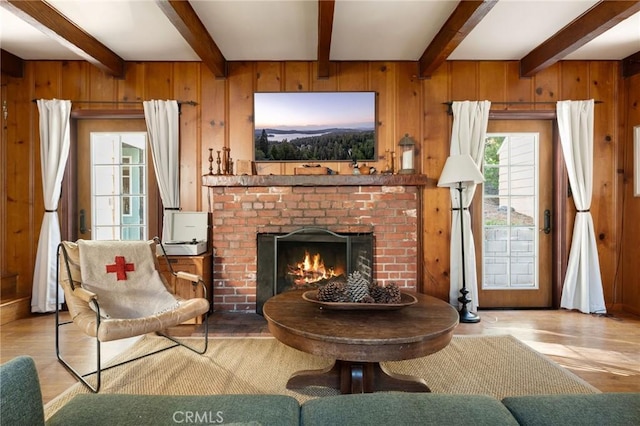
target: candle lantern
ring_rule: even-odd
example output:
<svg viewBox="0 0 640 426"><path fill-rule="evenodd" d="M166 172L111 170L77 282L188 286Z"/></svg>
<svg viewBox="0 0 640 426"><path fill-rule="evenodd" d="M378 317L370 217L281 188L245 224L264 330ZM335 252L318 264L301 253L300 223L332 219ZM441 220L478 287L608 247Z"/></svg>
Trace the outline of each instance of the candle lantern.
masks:
<svg viewBox="0 0 640 426"><path fill-rule="evenodd" d="M414 163L415 153L415 142L408 134L404 134L406 135L400 140L399 144L401 155L401 167L398 173L403 174L411 174L415 173Z"/></svg>

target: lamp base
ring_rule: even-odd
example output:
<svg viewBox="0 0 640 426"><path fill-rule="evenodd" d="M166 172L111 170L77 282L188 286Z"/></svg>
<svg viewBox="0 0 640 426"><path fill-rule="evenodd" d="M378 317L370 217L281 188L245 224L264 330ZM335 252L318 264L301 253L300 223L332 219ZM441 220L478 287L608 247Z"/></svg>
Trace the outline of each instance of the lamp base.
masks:
<svg viewBox="0 0 640 426"><path fill-rule="evenodd" d="M459 319L460 323L476 323L480 322L481 318L476 314L469 311L465 309L461 309L459 312Z"/></svg>
<svg viewBox="0 0 640 426"><path fill-rule="evenodd" d="M467 305L472 301L466 296L469 292L464 285L460 290L461 295L458 300L461 304L459 311L459 317L461 323L476 323L480 322L480 317L476 314L468 310Z"/></svg>

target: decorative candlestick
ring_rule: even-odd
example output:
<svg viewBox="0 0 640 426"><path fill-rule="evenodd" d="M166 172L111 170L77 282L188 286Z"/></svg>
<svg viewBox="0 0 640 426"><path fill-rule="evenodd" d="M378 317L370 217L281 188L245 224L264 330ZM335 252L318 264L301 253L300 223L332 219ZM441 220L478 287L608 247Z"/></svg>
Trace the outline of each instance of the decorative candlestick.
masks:
<svg viewBox="0 0 640 426"><path fill-rule="evenodd" d="M222 171L224 175L228 175L232 174L230 160L231 160L230 153L230 148L228 147L223 147Z"/></svg>
<svg viewBox="0 0 640 426"><path fill-rule="evenodd" d="M213 149L211 148L209 148L209 155L208 159L209 163L209 175L213 175Z"/></svg>
<svg viewBox="0 0 640 426"><path fill-rule="evenodd" d="M224 175L227 175L228 173L228 160L229 154L228 152L229 148L225 147L222 148L223 152L222 165L222 171Z"/></svg>
<svg viewBox="0 0 640 426"><path fill-rule="evenodd" d="M221 175L222 174L221 169L221 163L222 161L220 156L221 152L219 149L217 152L217 161L216 159L217 167L217 175Z"/></svg>

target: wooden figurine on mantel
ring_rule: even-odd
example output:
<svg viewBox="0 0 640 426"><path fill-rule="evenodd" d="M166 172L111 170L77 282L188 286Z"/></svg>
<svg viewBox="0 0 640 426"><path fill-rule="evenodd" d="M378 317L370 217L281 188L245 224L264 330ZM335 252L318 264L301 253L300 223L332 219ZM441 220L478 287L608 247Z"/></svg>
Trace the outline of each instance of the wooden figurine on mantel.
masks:
<svg viewBox="0 0 640 426"><path fill-rule="evenodd" d="M388 149L386 149L384 158L385 162L385 166L381 171L382 174L393 174L394 172L394 164L395 152Z"/></svg>

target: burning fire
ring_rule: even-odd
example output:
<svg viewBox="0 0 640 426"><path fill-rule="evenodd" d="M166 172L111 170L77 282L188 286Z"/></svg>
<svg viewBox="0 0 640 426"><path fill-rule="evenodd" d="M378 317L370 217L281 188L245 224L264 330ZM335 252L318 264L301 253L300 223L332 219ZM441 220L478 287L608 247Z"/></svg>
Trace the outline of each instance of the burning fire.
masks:
<svg viewBox="0 0 640 426"><path fill-rule="evenodd" d="M325 267L324 262L318 252L312 256L306 250L305 252L304 260L294 266L289 265L289 270L288 274L293 276L294 283L297 285L301 285L313 283L323 280L329 279L340 275L344 272L330 267Z"/></svg>

